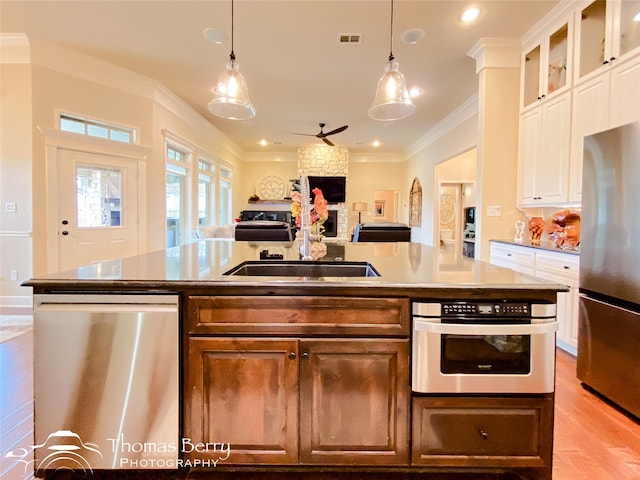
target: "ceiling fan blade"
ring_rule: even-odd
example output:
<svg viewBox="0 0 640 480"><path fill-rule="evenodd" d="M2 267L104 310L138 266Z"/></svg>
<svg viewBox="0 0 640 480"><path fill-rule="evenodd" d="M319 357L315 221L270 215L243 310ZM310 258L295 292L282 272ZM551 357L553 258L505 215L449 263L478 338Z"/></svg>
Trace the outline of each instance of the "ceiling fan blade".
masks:
<svg viewBox="0 0 640 480"><path fill-rule="evenodd" d="M330 146L335 146L331 141L326 138L323 137L322 139L324 143Z"/></svg>
<svg viewBox="0 0 640 480"><path fill-rule="evenodd" d="M312 134L298 133L289 132L289 134L296 135L308 136L312 136L316 137L317 136L316 134Z"/></svg>
<svg viewBox="0 0 640 480"><path fill-rule="evenodd" d="M347 129L349 125L345 125L343 126L331 131L324 134L326 136L336 134L341 132Z"/></svg>

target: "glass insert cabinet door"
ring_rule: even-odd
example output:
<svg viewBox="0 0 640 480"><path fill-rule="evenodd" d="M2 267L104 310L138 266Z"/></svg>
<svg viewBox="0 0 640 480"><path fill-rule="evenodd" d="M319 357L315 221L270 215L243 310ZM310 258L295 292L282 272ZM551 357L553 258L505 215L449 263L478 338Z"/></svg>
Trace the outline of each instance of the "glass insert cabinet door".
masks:
<svg viewBox="0 0 640 480"><path fill-rule="evenodd" d="M591 3L580 12L579 23L579 66L578 79L599 69L602 65L613 62L640 47L640 0L597 0Z"/></svg>

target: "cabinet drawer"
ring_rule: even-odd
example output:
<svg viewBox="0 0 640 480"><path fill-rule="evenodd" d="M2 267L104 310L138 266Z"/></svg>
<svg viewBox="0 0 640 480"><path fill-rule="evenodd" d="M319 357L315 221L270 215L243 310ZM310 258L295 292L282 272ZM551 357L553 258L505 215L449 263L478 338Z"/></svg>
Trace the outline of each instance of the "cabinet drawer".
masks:
<svg viewBox="0 0 640 480"><path fill-rule="evenodd" d="M542 467L551 465L552 445L552 417L553 403L551 398L442 398L415 397L413 401L412 412L412 465L520 467Z"/></svg>
<svg viewBox="0 0 640 480"><path fill-rule="evenodd" d="M275 334L304 336L322 334L357 336L392 336L407 337L409 333L409 300L393 298L335 297L314 297L230 296L221 297L193 296L188 299L188 329L190 334Z"/></svg>
<svg viewBox="0 0 640 480"><path fill-rule="evenodd" d="M536 258L536 275L543 278L545 272L565 277L569 280L578 278L579 274L579 257L576 255L564 253L546 252L538 252Z"/></svg>
<svg viewBox="0 0 640 480"><path fill-rule="evenodd" d="M535 263L535 250L525 247L499 245L492 243L491 246L491 263L509 268L523 273L530 274L534 273Z"/></svg>

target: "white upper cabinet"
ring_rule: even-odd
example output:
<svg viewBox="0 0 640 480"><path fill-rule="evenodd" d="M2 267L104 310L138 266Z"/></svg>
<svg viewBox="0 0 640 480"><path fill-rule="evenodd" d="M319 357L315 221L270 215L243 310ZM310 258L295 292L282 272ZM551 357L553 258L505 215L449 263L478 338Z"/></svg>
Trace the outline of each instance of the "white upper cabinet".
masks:
<svg viewBox="0 0 640 480"><path fill-rule="evenodd" d="M586 5L576 13L576 53L575 86L573 90L573 101L571 153L569 196L568 203L577 204L581 202L581 185L583 154L583 144L585 136L624 124L640 120L640 0L597 0Z"/></svg>
<svg viewBox="0 0 640 480"><path fill-rule="evenodd" d="M576 83L595 74L630 55L634 54L640 46L640 0L597 0L586 4L582 9L577 11L575 20L576 30L575 80Z"/></svg>
<svg viewBox="0 0 640 480"><path fill-rule="evenodd" d="M521 107L525 108L543 100L553 93L568 88L572 73L572 62L570 56L572 49L572 23L570 19L560 22L541 34L538 40L526 47L522 56L521 65Z"/></svg>
<svg viewBox="0 0 640 480"><path fill-rule="evenodd" d="M570 180L568 202L574 204L581 203L581 187L584 137L605 130L636 121L640 121L640 50L635 55L622 59L609 69L578 84L573 90L573 111L572 116Z"/></svg>
<svg viewBox="0 0 640 480"><path fill-rule="evenodd" d="M547 99L540 105L523 113L520 119L519 161L518 170L518 205L522 207L553 205L560 205L567 202L568 188L569 155L570 149L571 91L566 93Z"/></svg>
<svg viewBox="0 0 640 480"><path fill-rule="evenodd" d="M585 136L624 124L640 120L640 0L579 0L564 4L569 8L558 12L557 17L532 30L530 37L523 45L521 77L521 101L518 205L523 207L572 204L579 205L581 201L583 142ZM564 72L558 69L563 63L567 67Z"/></svg>

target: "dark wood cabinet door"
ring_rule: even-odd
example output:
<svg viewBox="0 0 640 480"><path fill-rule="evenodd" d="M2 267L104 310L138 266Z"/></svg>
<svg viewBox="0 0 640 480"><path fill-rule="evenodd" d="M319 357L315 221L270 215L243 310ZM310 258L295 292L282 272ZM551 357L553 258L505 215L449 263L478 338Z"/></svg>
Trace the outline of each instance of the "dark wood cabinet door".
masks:
<svg viewBox="0 0 640 480"><path fill-rule="evenodd" d="M407 465L409 461L409 364L408 341L400 339L386 339L328 340L300 340L300 462L310 464Z"/></svg>
<svg viewBox="0 0 640 480"><path fill-rule="evenodd" d="M551 470L553 420L553 400L551 396L536 398L494 396L490 397L419 397L413 398L412 465L480 467L537 467L549 475Z"/></svg>
<svg viewBox="0 0 640 480"><path fill-rule="evenodd" d="M228 458L221 461L219 465L268 463L275 464L295 464L298 460L298 341L293 339L211 338L193 338L189 338L189 359L187 383L185 387L185 438L189 438L193 444L230 443L231 449ZM186 453L185 457L191 459L220 459L220 452L208 451Z"/></svg>

